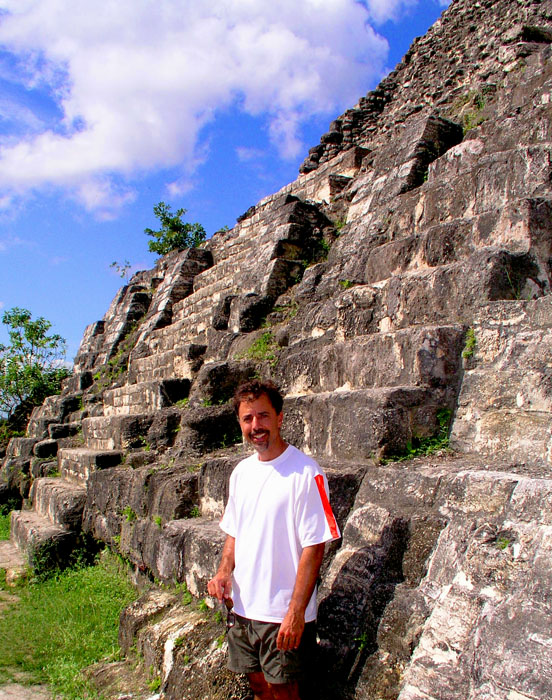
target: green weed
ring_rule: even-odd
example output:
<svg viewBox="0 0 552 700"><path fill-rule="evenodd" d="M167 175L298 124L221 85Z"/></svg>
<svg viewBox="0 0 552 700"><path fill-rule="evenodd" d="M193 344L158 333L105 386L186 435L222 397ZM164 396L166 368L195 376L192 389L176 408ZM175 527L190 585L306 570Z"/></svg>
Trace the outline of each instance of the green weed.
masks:
<svg viewBox="0 0 552 700"><path fill-rule="evenodd" d="M133 522L137 519L137 515L135 511L129 506L127 506L123 509L122 513L125 518L126 522Z"/></svg>
<svg viewBox="0 0 552 700"><path fill-rule="evenodd" d="M344 289L348 289L352 287L354 283L350 280L348 279L344 279L339 281L339 285Z"/></svg>
<svg viewBox="0 0 552 700"><path fill-rule="evenodd" d="M0 515L0 540L9 540L10 536L10 513Z"/></svg>
<svg viewBox="0 0 552 700"><path fill-rule="evenodd" d="M239 355L236 359L242 359L246 358L261 361L267 361L272 369L274 368L278 360L279 347L271 331L267 331L256 339L249 348Z"/></svg>
<svg viewBox="0 0 552 700"><path fill-rule="evenodd" d="M465 359L471 358L474 354L477 343L474 329L469 327L466 333L465 344L464 349L461 356Z"/></svg>
<svg viewBox="0 0 552 700"><path fill-rule="evenodd" d="M440 450L447 449L449 444L449 428L452 414L450 409L444 408L437 411L437 421L439 426L435 433L431 436L420 437L414 436L407 443L404 450L401 453L387 457L381 462L386 463L393 461L404 461L417 457L430 455Z"/></svg>

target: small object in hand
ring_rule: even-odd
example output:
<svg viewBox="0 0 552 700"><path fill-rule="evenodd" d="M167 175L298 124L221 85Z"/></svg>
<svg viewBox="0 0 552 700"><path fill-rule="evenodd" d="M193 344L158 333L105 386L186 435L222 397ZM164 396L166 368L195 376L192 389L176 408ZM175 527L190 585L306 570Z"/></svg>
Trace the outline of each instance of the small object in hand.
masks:
<svg viewBox="0 0 552 700"><path fill-rule="evenodd" d="M227 631L234 626L236 621L235 614L233 608L233 602L232 598L228 597L223 599L223 603L227 613L226 626Z"/></svg>

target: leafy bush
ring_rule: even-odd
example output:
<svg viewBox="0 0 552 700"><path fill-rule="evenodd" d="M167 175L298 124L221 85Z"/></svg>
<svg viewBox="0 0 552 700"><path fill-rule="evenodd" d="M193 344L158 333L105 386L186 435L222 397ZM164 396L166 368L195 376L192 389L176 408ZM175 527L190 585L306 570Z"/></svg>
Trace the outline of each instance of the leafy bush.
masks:
<svg viewBox="0 0 552 700"><path fill-rule="evenodd" d="M154 239L147 244L149 250L160 255L165 255L174 250L181 250L199 246L206 238L206 231L200 223L188 223L182 221L182 216L186 213L186 209L180 208L173 214L170 207L164 202L159 202L154 208L154 214L160 220L161 228L158 232L149 228L145 228L145 233Z"/></svg>
<svg viewBox="0 0 552 700"><path fill-rule="evenodd" d="M0 441L4 444L12 437L17 436L25 426L33 406L41 405L46 397L60 392L62 381L71 373L63 364L65 353L65 340L58 334L47 335L52 324L41 316L33 321L31 312L23 308L15 307L4 312L1 322L8 327L9 345L0 344L0 412L3 416L0 427Z"/></svg>

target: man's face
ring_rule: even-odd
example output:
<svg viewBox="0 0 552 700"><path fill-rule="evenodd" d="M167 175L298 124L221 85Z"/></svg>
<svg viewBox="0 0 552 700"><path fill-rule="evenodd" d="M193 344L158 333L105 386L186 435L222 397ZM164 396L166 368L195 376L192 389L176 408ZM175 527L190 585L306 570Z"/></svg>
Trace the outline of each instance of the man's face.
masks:
<svg viewBox="0 0 552 700"><path fill-rule="evenodd" d="M268 461L276 458L282 453L286 445L280 435L280 430L283 418L283 413L277 414L268 397L263 393L259 398L240 402L238 416L243 438L252 445L258 453L260 461Z"/></svg>

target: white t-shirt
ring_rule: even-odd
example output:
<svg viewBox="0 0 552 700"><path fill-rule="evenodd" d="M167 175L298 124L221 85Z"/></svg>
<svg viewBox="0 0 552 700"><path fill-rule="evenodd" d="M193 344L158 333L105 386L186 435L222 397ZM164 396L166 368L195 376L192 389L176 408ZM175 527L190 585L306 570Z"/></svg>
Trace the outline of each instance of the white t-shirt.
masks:
<svg viewBox="0 0 552 700"><path fill-rule="evenodd" d="M318 464L290 444L279 457L272 461L261 461L256 453L240 462L230 477L229 499L220 525L223 531L235 539L235 568L233 574L233 599L235 612L246 618L267 622L281 622L287 613L295 582L299 561L303 548L338 538L340 533L329 503L327 480ZM308 623L316 618L316 590L307 607L305 619Z"/></svg>

